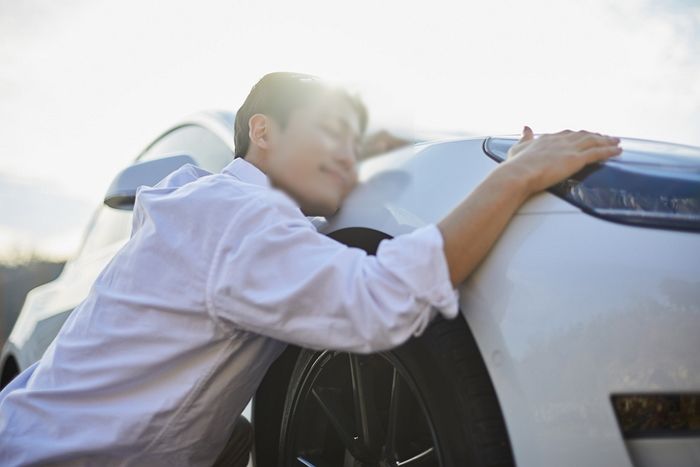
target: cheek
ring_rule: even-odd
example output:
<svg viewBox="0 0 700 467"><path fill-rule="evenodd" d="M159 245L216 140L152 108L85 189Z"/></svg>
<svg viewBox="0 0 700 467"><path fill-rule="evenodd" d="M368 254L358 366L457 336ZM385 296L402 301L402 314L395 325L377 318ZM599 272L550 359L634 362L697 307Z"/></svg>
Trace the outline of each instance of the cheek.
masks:
<svg viewBox="0 0 700 467"><path fill-rule="evenodd" d="M297 146L294 156L288 162L288 170L298 176L311 177L316 177L321 174L320 169L323 159L323 155L327 153L328 149L322 141L313 141Z"/></svg>
<svg viewBox="0 0 700 467"><path fill-rule="evenodd" d="M313 156L317 153L311 145L305 145L287 157L276 167L276 171L278 178L289 191L304 199L316 197L320 191L325 190L324 186L325 180L323 180L324 174L319 170L320 162L318 158Z"/></svg>

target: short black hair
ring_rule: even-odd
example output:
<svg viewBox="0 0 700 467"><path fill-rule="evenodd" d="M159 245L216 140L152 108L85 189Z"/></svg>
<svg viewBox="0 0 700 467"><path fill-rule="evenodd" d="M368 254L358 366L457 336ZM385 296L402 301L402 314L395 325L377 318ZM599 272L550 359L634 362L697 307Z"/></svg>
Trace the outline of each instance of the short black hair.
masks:
<svg viewBox="0 0 700 467"><path fill-rule="evenodd" d="M236 114L234 126L235 157L245 157L248 151L250 143L249 134L249 121L251 116L257 113L264 114L272 118L284 129L292 112L296 109L308 104L323 93L329 92L347 99L358 114L361 134L366 130L368 116L366 107L359 97L338 86L333 86L313 75L290 72L273 72L265 75L254 85L244 102Z"/></svg>

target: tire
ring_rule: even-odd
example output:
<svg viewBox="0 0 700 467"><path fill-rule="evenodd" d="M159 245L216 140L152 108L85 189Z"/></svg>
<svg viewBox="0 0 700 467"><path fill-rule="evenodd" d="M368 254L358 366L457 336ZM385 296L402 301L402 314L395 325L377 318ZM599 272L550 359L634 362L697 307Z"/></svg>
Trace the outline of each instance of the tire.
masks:
<svg viewBox="0 0 700 467"><path fill-rule="evenodd" d="M423 334L390 351L367 355L361 355L330 351L301 350L292 373L282 413L279 442L279 466L336 466L432 466L481 467L512 466L514 462L502 414L491 382L472 335L462 316L451 320L437 317Z"/></svg>

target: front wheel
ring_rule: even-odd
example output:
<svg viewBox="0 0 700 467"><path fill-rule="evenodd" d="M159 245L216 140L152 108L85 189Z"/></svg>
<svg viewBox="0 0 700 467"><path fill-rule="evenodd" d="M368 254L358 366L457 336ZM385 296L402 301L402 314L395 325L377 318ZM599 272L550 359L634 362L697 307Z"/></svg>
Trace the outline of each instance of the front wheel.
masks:
<svg viewBox="0 0 700 467"><path fill-rule="evenodd" d="M318 467L470 466L479 467L512 466L513 459L503 419L494 390L473 338L463 318L451 320L438 317L422 335L390 351L367 355L350 354L341 352L301 350L291 378L284 406L279 447L280 465L287 467L313 466Z"/></svg>

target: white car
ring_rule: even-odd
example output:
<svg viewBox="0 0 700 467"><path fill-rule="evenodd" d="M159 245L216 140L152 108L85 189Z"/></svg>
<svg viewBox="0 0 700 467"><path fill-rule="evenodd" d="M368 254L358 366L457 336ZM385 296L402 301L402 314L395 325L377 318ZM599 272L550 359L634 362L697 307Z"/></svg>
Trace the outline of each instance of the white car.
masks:
<svg viewBox="0 0 700 467"><path fill-rule="evenodd" d="M461 316L453 320L437 318L424 334L391 351L365 355L289 347L270 369L246 411L256 429L253 464L296 466L674 466L700 465L700 148L624 138L622 155L588 167L567 180L529 199L517 212L486 258L460 287ZM128 238L135 187L153 183L187 160L216 173L233 158L232 113L202 113L166 131L115 179L93 221L80 251L57 280L31 291L2 355L2 384L41 357L68 314L81 302L98 273ZM312 218L319 231L347 244L374 252L379 242L441 219L503 160L515 137L456 138L419 142L360 163L360 184L333 218Z"/></svg>

